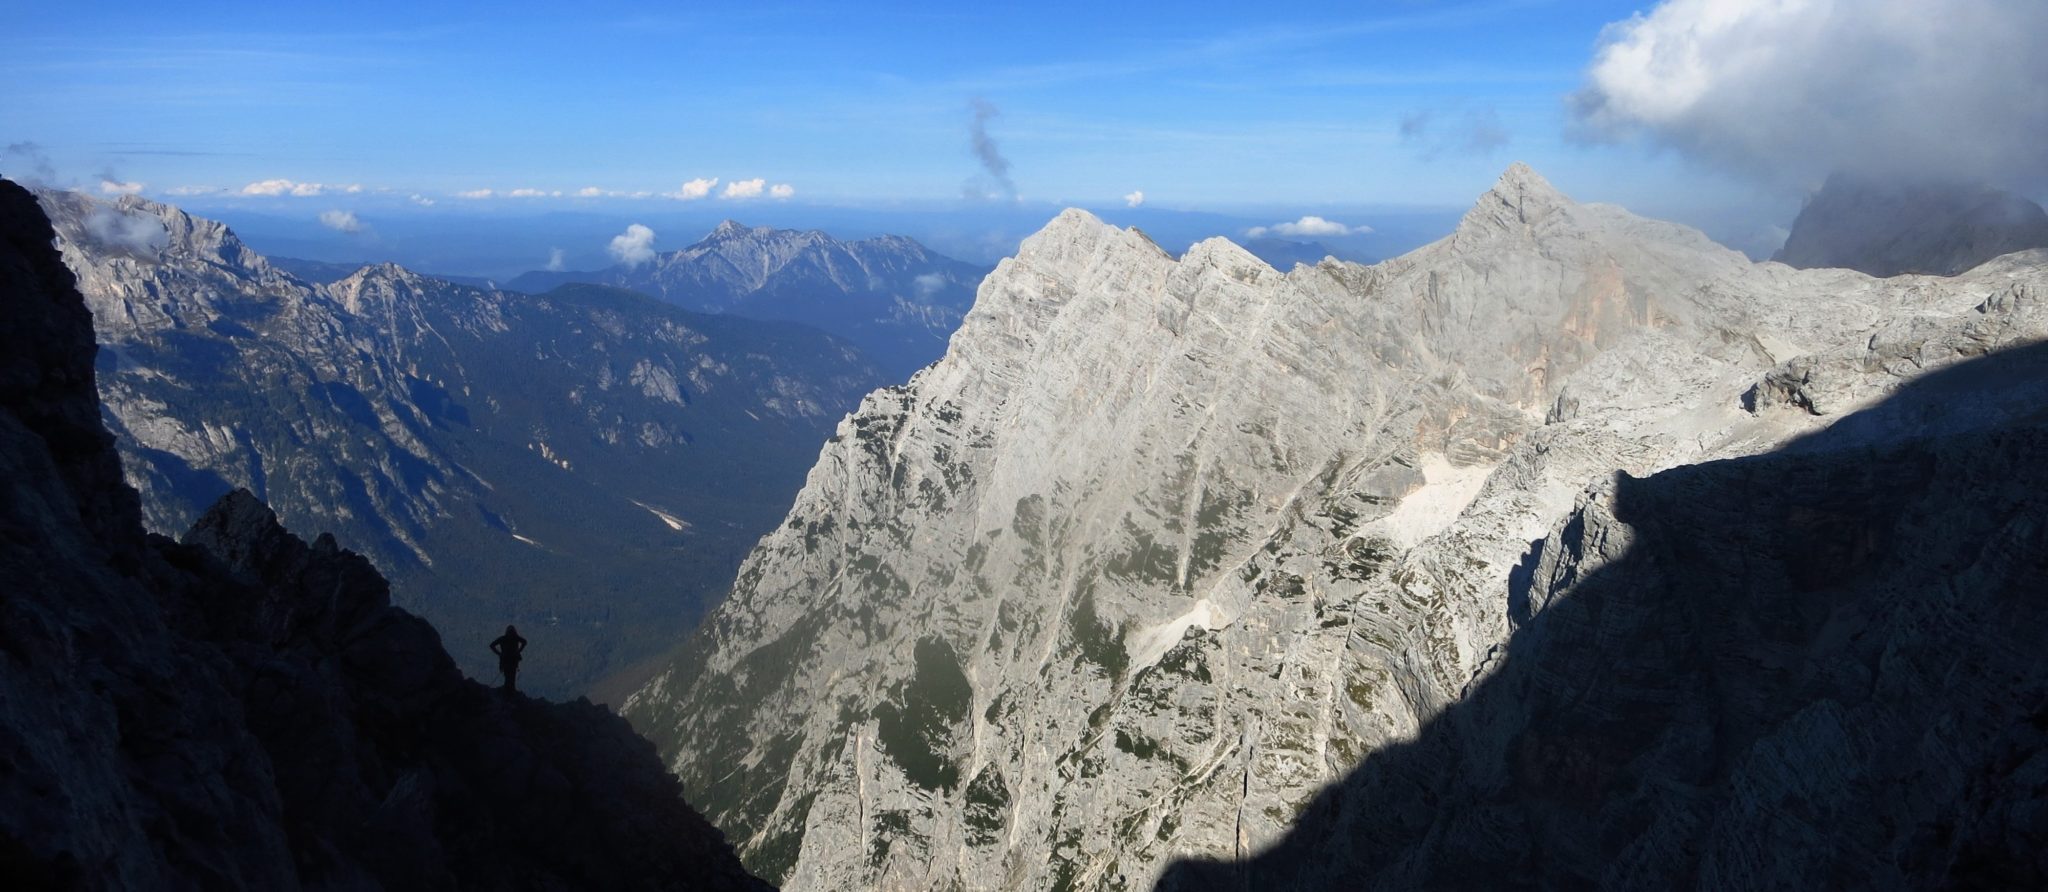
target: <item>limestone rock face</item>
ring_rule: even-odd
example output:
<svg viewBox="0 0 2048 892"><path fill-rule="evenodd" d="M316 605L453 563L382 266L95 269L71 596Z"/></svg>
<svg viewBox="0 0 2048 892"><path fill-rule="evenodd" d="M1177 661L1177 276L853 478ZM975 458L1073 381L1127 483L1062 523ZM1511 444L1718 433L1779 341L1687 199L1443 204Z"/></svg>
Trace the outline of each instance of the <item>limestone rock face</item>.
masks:
<svg viewBox="0 0 2048 892"><path fill-rule="evenodd" d="M684 803L651 747L614 716L590 703L554 704L493 691L463 678L427 623L389 604L389 589L367 561L324 536L310 546L280 528L271 512L245 490L230 494L208 511L181 544L144 533L136 497L121 480L111 438L97 422L91 321L33 195L0 180L0 348L0 667L0 886L11 889L766 888L743 871L718 833Z"/></svg>
<svg viewBox="0 0 2048 892"><path fill-rule="evenodd" d="M456 285L387 264L362 268L330 285L312 286L277 270L224 226L135 196L109 202L71 193L44 192L67 263L77 274L100 338L99 381L106 414L150 529L175 536L226 491L247 487L296 528L333 531L390 574L402 602L438 622L473 674L494 671L484 645L509 621L549 630L526 676L538 691L571 692L666 649L726 587L746 549L775 524L835 421L883 378L847 344L790 325L686 313L642 297L585 285L539 297Z"/></svg>
<svg viewBox="0 0 2048 892"><path fill-rule="evenodd" d="M1331 262L1280 273L1222 239L1198 244L1177 261L1138 233L1065 211L988 277L946 357L902 386L872 393L826 447L788 518L750 554L735 587L680 661L629 701L628 716L661 746L689 791L758 872L798 889L1146 888L1179 858L1243 859L1281 840L1331 785L1376 753L1397 750L1503 667L1522 607L1510 595L1532 552L1605 480L1772 450L1854 413L1929 370L2044 335L2042 257L2022 253L1948 281L1753 264L1691 230L1573 201L1516 164L1443 241L1373 267ZM1577 550L1588 572L1627 546L1627 526Z"/></svg>
<svg viewBox="0 0 2048 892"><path fill-rule="evenodd" d="M1953 276L2007 253L2048 247L2048 212L2026 198L1988 188L1947 185L1904 185L1839 174L1831 176L1800 212L1785 244L1772 259L1800 268L1844 267L1882 277L1911 273Z"/></svg>

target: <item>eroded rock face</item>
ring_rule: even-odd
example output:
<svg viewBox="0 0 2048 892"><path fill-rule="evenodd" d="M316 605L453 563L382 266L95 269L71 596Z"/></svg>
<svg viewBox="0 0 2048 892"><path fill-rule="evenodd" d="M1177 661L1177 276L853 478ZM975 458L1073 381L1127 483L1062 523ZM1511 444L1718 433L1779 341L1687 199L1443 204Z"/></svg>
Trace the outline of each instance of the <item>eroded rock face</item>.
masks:
<svg viewBox="0 0 2048 892"><path fill-rule="evenodd" d="M494 691L461 677L430 625L389 603L389 588L367 561L324 536L310 546L283 530L269 510L244 490L211 507L181 544L144 534L135 494L122 483L111 438L97 422L92 321L53 245L54 234L29 192L0 180L0 348L0 636L0 885L20 889L325 888L764 888L742 870L719 834L686 805L649 745L615 717L588 702L553 704Z"/></svg>
<svg viewBox="0 0 2048 892"><path fill-rule="evenodd" d="M43 192L69 266L78 276L100 338L99 383L108 421L150 530L177 536L226 491L247 487L298 529L332 531L376 562L395 584L401 603L435 620L472 673L493 671L485 645L508 622L549 630L549 642L535 649L525 678L536 690L568 694L668 648L727 587L745 550L776 523L835 421L884 379L849 345L790 325L694 314L609 289L581 285L544 297L454 285L387 264L362 268L330 284L311 286L274 268L224 226L133 195L108 202L73 193Z"/></svg>
<svg viewBox="0 0 2048 892"><path fill-rule="evenodd" d="M1533 543L1569 519L1587 488L1614 477L1766 452L1851 414L1925 371L2044 335L2048 324L2031 298L2048 278L2038 256L2016 255L1950 281L1754 265L1693 231L1570 200L1517 164L1442 242L1372 267L1331 262L1282 274L1221 239L1198 245L1177 261L1138 234L1069 210L992 273L945 359L904 386L873 393L827 447L787 520L749 557L731 596L695 638L692 655L638 694L627 709L756 869L795 888L1143 888L1188 855L1240 860L1282 839L1326 787L1375 753L1401 746L1502 667L1522 607L1509 594Z"/></svg>

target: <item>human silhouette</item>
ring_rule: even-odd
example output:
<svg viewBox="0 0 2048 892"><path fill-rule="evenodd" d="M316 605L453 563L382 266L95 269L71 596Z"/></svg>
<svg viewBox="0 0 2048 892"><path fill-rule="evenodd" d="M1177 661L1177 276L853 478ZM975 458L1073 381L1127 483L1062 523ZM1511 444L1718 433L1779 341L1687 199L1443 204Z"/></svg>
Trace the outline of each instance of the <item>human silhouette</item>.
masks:
<svg viewBox="0 0 2048 892"><path fill-rule="evenodd" d="M516 679L522 651L528 642L518 634L515 626L508 625L503 635L491 642L489 646L492 652L498 655L500 669L504 679L503 689L509 692L516 692Z"/></svg>

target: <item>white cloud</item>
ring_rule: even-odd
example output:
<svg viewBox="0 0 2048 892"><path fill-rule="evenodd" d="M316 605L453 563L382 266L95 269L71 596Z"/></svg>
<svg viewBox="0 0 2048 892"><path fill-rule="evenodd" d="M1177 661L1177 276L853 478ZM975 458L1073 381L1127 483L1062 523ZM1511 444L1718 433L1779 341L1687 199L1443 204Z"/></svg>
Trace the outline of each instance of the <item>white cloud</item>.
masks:
<svg viewBox="0 0 2048 892"><path fill-rule="evenodd" d="M1145 196L1142 190L1135 190L1123 196L1123 200L1127 203L1127 207L1135 208L1141 206L1145 200Z"/></svg>
<svg viewBox="0 0 2048 892"><path fill-rule="evenodd" d="M768 191L769 195L776 199L787 199L792 197L796 193L792 185L786 184L776 184L770 187Z"/></svg>
<svg viewBox="0 0 2048 892"><path fill-rule="evenodd" d="M130 195L140 193L143 189L145 184L138 182L124 182L109 178L102 178L99 184L99 188L102 194L109 195Z"/></svg>
<svg viewBox="0 0 2048 892"><path fill-rule="evenodd" d="M479 189L457 192L456 197L467 199L485 199L493 197L496 193L490 188Z"/></svg>
<svg viewBox="0 0 2048 892"><path fill-rule="evenodd" d="M88 235L105 245L143 253L154 252L168 243L168 233L162 221L154 215L135 213L104 206L94 210L86 220L84 227Z"/></svg>
<svg viewBox="0 0 2048 892"><path fill-rule="evenodd" d="M942 273L933 272L919 275L913 278L913 285L920 297L929 297L937 293L946 283L946 278Z"/></svg>
<svg viewBox="0 0 2048 892"><path fill-rule="evenodd" d="M558 247L550 248L549 259L545 267L549 271L561 271L565 269L565 251Z"/></svg>
<svg viewBox="0 0 2048 892"><path fill-rule="evenodd" d="M240 189L242 195L259 196L273 196L313 197L321 195L328 187L319 183L301 182L280 178L249 183Z"/></svg>
<svg viewBox="0 0 2048 892"><path fill-rule="evenodd" d="M629 266L636 266L652 260L655 253L652 246L655 236L655 232L645 225L636 223L628 226L624 233L611 239L608 250L612 257Z"/></svg>
<svg viewBox="0 0 2048 892"><path fill-rule="evenodd" d="M508 197L522 198L541 197L545 197L549 194L544 190L529 188L518 188L505 193Z"/></svg>
<svg viewBox="0 0 2048 892"><path fill-rule="evenodd" d="M1368 226L1350 226L1315 215L1306 215L1295 221L1277 223L1270 226L1259 226L1248 228L1245 232L1248 237L1257 238L1270 234L1291 237L1313 237L1363 235L1374 231Z"/></svg>
<svg viewBox="0 0 2048 892"><path fill-rule="evenodd" d="M220 191L213 187L183 185L166 190L165 194L173 196L191 196L209 194Z"/></svg>
<svg viewBox="0 0 2048 892"><path fill-rule="evenodd" d="M2048 4L2037 0L1858 0L1665 0L1649 12L1609 26L1571 106L1583 135L1610 140L1644 137L1704 162L1771 182L1805 186L1834 171L1893 177L1985 179L2009 187L2048 183L2048 68L2048 56L2036 44L2048 27Z"/></svg>
<svg viewBox="0 0 2048 892"><path fill-rule="evenodd" d="M727 184L719 197L726 200L755 198L761 195L765 187L765 180L761 178L755 178L749 180L733 181Z"/></svg>
<svg viewBox="0 0 2048 892"><path fill-rule="evenodd" d="M358 194L364 191L364 187L359 184L350 184L342 188L342 191L348 194Z"/></svg>
<svg viewBox="0 0 2048 892"><path fill-rule="evenodd" d="M668 193L668 197L685 201L701 199L709 195L719 181L717 178L700 178L692 179L684 183L674 193Z"/></svg>
<svg viewBox="0 0 2048 892"><path fill-rule="evenodd" d="M318 219L322 225L339 232L354 234L362 231L362 226L356 215L352 211L338 210L328 210L320 213Z"/></svg>
<svg viewBox="0 0 2048 892"><path fill-rule="evenodd" d="M606 191L596 187L592 186L583 188L577 191L576 195L580 197L599 197L607 195Z"/></svg>

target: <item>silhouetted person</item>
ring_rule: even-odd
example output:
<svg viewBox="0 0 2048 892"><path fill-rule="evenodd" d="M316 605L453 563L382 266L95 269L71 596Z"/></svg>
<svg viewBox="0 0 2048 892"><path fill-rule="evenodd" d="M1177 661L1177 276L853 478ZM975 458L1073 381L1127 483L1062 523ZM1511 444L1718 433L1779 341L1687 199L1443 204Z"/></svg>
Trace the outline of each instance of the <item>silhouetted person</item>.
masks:
<svg viewBox="0 0 2048 892"><path fill-rule="evenodd" d="M515 626L508 625L504 634L490 643L490 650L499 656L499 666L504 679L503 689L507 691L516 691L516 678L522 653L527 641L517 633Z"/></svg>

